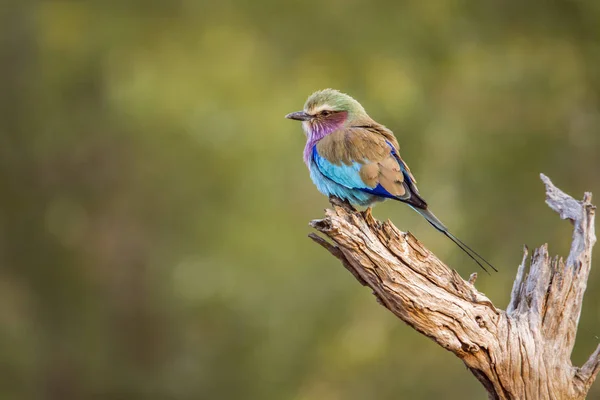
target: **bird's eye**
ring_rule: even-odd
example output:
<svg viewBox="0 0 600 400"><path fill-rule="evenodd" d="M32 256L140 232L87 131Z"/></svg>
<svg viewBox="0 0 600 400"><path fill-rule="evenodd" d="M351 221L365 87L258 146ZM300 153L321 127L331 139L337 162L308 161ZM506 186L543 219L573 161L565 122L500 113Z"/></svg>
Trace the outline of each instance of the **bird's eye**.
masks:
<svg viewBox="0 0 600 400"><path fill-rule="evenodd" d="M328 110L323 110L321 114L324 116L327 116L331 114L332 112Z"/></svg>

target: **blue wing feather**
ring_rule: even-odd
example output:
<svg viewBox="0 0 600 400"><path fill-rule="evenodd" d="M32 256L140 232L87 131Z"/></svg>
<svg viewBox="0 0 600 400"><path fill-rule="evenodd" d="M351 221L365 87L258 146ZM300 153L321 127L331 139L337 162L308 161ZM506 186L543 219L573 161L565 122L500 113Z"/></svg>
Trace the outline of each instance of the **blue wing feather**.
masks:
<svg viewBox="0 0 600 400"><path fill-rule="evenodd" d="M363 191L370 194L376 195L378 196L392 199L396 199L396 196L395 196L390 193L384 188L379 184L374 188L360 188L359 190Z"/></svg>
<svg viewBox="0 0 600 400"><path fill-rule="evenodd" d="M360 170L363 164L356 161L349 165L343 164L337 165L330 162L319 154L315 145L313 148L313 159L319 170L325 177L349 189L355 189L369 194L392 199L397 198L379 184L375 187L370 187L363 182L360 176ZM393 148L390 144L391 150L391 154L394 154ZM404 171L402 172L406 175Z"/></svg>
<svg viewBox="0 0 600 400"><path fill-rule="evenodd" d="M320 172L329 179L341 185L351 189L370 189L362 180L359 173L363 164L356 161L349 165L343 164L337 165L330 162L319 154L315 145L313 148L313 158Z"/></svg>

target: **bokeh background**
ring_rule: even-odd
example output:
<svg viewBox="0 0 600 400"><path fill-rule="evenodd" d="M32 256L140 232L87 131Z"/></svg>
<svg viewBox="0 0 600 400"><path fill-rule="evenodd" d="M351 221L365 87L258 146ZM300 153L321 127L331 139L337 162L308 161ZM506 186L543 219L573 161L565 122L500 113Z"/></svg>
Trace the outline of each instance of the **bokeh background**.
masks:
<svg viewBox="0 0 600 400"><path fill-rule="evenodd" d="M357 97L374 118L394 130L425 197L447 225L501 269L500 273L479 278L478 287L504 309L524 244L534 247L549 241L551 253L567 255L572 227L546 207L539 172L545 172L561 188L580 198L586 189L600 194L600 2L560 0L550 2L496 1L282 1L104 0L75 1L7 0L0 8L0 399L255 399L260 400L467 399L486 398L484 390L458 359L394 318L330 256L307 238L309 220L320 217L328 201L313 188L301 156L305 140L299 124L282 117L300 108L312 90L335 87ZM466 278L477 267L405 205L388 202L375 208L375 216L409 230ZM596 267L591 274L573 361L580 366L600 340L600 274ZM598 383L589 398L600 398Z"/></svg>

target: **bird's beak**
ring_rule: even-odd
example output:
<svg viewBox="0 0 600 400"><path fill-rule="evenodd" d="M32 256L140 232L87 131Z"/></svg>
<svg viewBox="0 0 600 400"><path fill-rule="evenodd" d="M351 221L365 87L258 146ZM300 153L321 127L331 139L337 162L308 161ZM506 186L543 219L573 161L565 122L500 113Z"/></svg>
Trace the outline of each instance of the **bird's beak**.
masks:
<svg viewBox="0 0 600 400"><path fill-rule="evenodd" d="M294 112L286 115L285 118L290 119L301 121L305 121L309 120L313 117L307 113L303 111L297 111L299 112Z"/></svg>

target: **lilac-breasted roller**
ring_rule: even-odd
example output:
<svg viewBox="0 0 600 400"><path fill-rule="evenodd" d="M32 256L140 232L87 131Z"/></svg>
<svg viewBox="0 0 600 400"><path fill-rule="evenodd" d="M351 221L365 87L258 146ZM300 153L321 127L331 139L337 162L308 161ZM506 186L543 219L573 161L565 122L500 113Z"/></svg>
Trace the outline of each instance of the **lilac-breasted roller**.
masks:
<svg viewBox="0 0 600 400"><path fill-rule="evenodd" d="M286 115L286 118L301 121L308 140L304 150L304 160L310 172L310 177L320 192L328 196L335 196L356 205L369 206L376 202L392 199L405 203L423 216L428 222L445 235L487 272L481 261L497 271L492 265L454 235L450 233L443 223L429 210L426 202L419 193L415 179L406 163L400 157L398 141L389 129L373 120L366 112L360 103L350 96L333 89L326 89L313 93L307 100L303 110Z"/></svg>

